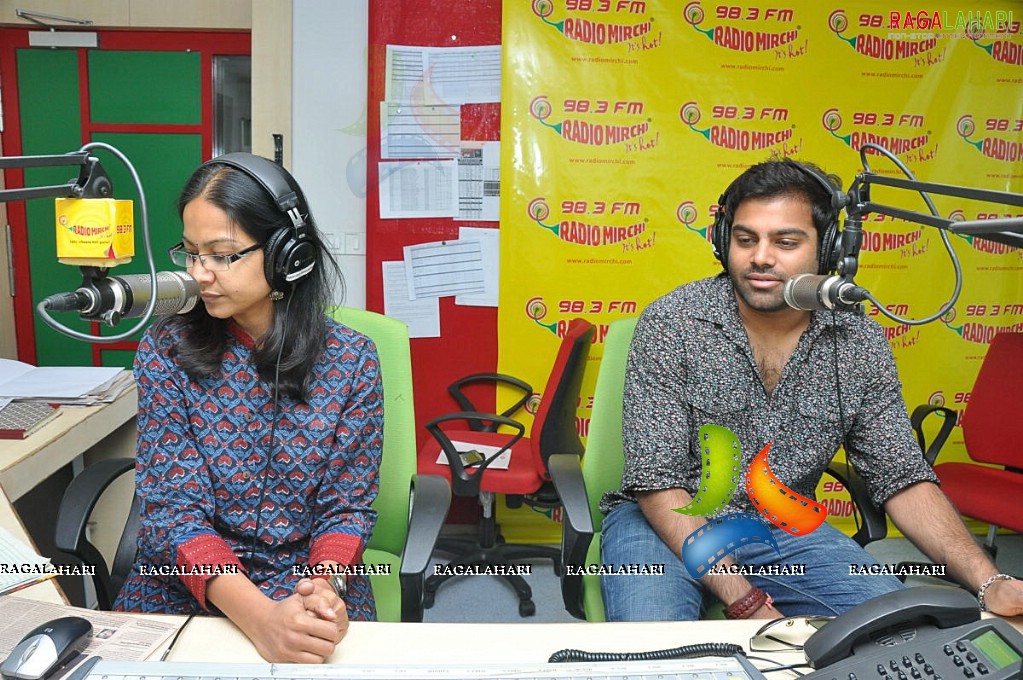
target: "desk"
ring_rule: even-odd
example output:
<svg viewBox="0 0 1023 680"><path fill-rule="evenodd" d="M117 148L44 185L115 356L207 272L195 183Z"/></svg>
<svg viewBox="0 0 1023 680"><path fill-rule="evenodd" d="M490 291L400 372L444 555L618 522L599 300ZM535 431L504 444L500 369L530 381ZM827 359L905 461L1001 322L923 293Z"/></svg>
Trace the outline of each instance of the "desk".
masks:
<svg viewBox="0 0 1023 680"><path fill-rule="evenodd" d="M656 623L381 623L353 622L348 633L327 662L353 664L380 664L450 663L469 664L509 662L544 663L552 653L565 647L592 651L647 651L703 642L731 642L748 646L749 639L764 621L720 621ZM247 639L229 620L197 617L187 625L168 657L171 661L264 662ZM803 660L802 654L785 654L792 662Z"/></svg>
<svg viewBox="0 0 1023 680"><path fill-rule="evenodd" d="M84 407L62 407L60 416L24 440L0 440L0 486L11 501L15 501L52 474L100 442L105 446L101 457L123 456L135 457L137 391L129 388L111 403Z"/></svg>

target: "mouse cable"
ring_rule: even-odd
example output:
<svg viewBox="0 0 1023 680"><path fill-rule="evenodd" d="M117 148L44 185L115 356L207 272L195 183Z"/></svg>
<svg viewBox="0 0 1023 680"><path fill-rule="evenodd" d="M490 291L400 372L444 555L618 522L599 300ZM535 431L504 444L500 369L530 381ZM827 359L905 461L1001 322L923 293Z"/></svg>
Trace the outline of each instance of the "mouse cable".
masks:
<svg viewBox="0 0 1023 680"><path fill-rule="evenodd" d="M192 612L188 616L186 620L174 635L169 645L160 658L161 662L166 660L167 657L175 645L178 639L187 626L193 619L197 615L196 612Z"/></svg>
<svg viewBox="0 0 1023 680"><path fill-rule="evenodd" d="M658 660L690 658L706 656L724 656L745 655L745 650L741 645L726 643L702 643L673 648L643 652L590 652L573 649L564 649L553 653L547 663L578 662L648 661Z"/></svg>

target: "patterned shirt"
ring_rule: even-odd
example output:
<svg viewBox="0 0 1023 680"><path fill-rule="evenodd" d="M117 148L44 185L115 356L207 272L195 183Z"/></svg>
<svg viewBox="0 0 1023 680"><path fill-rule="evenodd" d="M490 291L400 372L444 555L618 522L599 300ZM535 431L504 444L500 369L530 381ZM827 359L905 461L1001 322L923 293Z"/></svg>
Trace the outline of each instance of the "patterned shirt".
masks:
<svg viewBox="0 0 1023 680"><path fill-rule="evenodd" d="M345 566L359 561L377 518L370 505L376 496L382 441L382 389L376 348L369 339L329 319L324 347L312 370L307 404L280 396L275 418L272 383L259 377L253 363L254 341L233 322L220 374L195 381L189 378L175 360L175 348L183 334L180 326L168 326L155 338L150 328L140 342L134 369L139 392L136 491L140 499L142 521L136 563L115 604L117 610L174 613L200 612L208 607L205 597L209 566L241 570L268 596L276 600L289 596L308 566L329 559ZM375 611L367 577L350 576L346 601L351 619L374 618Z"/></svg>
<svg viewBox="0 0 1023 680"><path fill-rule="evenodd" d="M646 307L637 325L628 358L623 407L623 439L625 462L621 491L606 493L600 502L603 513L625 500L635 500L635 491L681 488L696 496L702 470L696 434L704 423L729 428L740 440L743 479L753 457L770 442L769 466L780 481L801 495L814 499L819 480L844 439L848 458L867 484L872 500L879 506L898 491L918 481L937 479L921 452L910 425L893 356L879 324L855 314L814 312L771 395L765 390L738 308L732 283L724 274L679 287ZM719 513L756 511L741 483L729 505Z"/></svg>

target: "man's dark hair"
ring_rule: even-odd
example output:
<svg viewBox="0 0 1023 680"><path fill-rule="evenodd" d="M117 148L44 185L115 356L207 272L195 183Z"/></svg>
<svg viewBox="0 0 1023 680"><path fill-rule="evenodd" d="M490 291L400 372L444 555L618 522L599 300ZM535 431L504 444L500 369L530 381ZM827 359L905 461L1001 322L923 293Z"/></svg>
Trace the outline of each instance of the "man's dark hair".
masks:
<svg viewBox="0 0 1023 680"><path fill-rule="evenodd" d="M841 191L841 179L836 175L830 175L814 164L786 158L769 160L755 165L745 171L731 183L725 193L724 210L730 224L739 205L745 200L784 197L802 198L811 206L813 222L817 231L819 244L826 228L837 219L837 211L832 202L834 193ZM834 191L829 191L824 185L825 180L831 185Z"/></svg>

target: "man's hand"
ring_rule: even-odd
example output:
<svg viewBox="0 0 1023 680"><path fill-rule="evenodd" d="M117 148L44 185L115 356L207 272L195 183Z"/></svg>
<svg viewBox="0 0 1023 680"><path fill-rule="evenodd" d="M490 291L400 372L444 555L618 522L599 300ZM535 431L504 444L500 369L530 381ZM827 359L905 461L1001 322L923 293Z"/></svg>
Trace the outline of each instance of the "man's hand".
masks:
<svg viewBox="0 0 1023 680"><path fill-rule="evenodd" d="M995 614L1003 616L1012 616L1023 615L1023 581L1017 580L1000 580L990 583L985 592L984 599L987 610Z"/></svg>
<svg viewBox="0 0 1023 680"><path fill-rule="evenodd" d="M326 579L315 579L303 578L296 584L295 593L303 598L303 603L307 613L320 619L334 623L336 627L336 636L335 643L340 642L346 634L349 626L349 622L346 605L343 599L339 598Z"/></svg>

